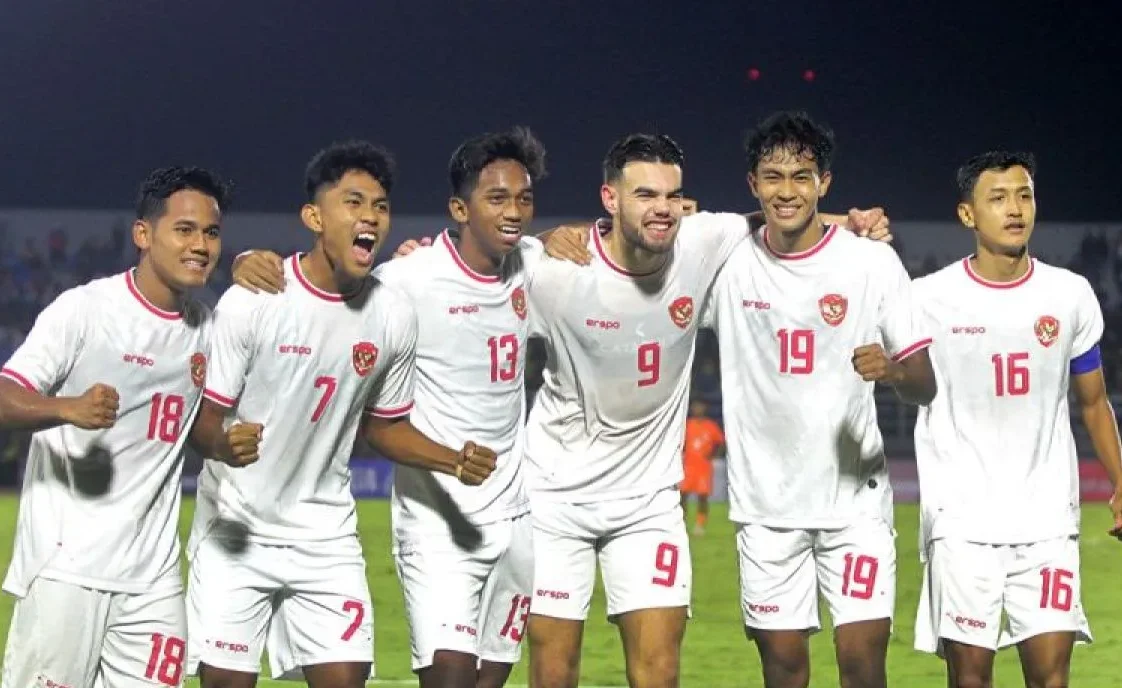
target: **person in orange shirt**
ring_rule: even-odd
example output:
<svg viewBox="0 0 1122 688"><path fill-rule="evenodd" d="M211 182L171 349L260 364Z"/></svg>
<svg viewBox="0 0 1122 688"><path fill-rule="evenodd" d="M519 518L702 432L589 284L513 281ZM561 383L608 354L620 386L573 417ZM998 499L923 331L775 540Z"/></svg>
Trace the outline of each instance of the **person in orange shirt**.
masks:
<svg viewBox="0 0 1122 688"><path fill-rule="evenodd" d="M690 416L687 420L683 453L685 479L680 484L683 513L687 513L689 496L694 495L697 500L697 513L695 518L694 535L704 534L709 512L709 498L712 488L713 469L712 460L724 446L724 436L721 428L717 422L707 416L707 404L700 400L693 400L690 406Z"/></svg>

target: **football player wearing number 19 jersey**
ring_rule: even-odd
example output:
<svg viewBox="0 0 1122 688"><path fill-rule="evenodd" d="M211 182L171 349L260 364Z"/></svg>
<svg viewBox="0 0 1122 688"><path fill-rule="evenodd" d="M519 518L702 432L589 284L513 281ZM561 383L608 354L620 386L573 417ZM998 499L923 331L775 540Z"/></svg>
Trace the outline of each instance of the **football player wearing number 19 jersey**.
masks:
<svg viewBox="0 0 1122 688"><path fill-rule="evenodd" d="M729 476L730 518L736 523L742 609L748 636L756 642L768 688L806 687L810 680L808 633L819 628L819 592L831 610L841 685L868 688L885 685L885 662L895 595L895 550L891 491L873 395L875 381L891 384L906 402L927 403L935 393L934 377L926 348L932 342L914 316L907 274L891 246L857 238L823 222L816 207L829 188L834 135L803 113L778 113L764 120L747 139L750 188L761 204L767 224L735 250L716 280L704 317L715 327L719 341Z"/></svg>
<svg viewBox="0 0 1122 688"><path fill-rule="evenodd" d="M135 269L69 289L43 310L25 341L0 371L0 427L32 430L12 559L3 588L17 598L7 638L2 687L54 686L122 688L182 684L187 626L183 602L178 529L184 443L202 398L211 325L209 309L188 296L188 289L202 287L218 261L221 247L219 225L228 190L212 173L196 168L168 168L152 172L141 188L132 234L141 256Z"/></svg>
<svg viewBox="0 0 1122 688"><path fill-rule="evenodd" d="M921 554L924 561L924 580L916 624L915 648L944 655L951 686L991 685L995 650L1016 644L1028 687L1066 685L1074 642L1091 640L1082 605L1079 549L1080 495L1077 454L1069 414L1069 390L1073 392L1096 453L1114 486L1112 535L1122 534L1122 474L1118 431L1104 382L1099 346L1105 324L1095 295L1086 278L1031 258L1026 248L1035 223L1034 159L1028 154L993 152L972 158L958 170L959 219L976 234L976 254L915 282L915 294L938 341L933 359L941 393L919 416L915 437L921 492Z"/></svg>

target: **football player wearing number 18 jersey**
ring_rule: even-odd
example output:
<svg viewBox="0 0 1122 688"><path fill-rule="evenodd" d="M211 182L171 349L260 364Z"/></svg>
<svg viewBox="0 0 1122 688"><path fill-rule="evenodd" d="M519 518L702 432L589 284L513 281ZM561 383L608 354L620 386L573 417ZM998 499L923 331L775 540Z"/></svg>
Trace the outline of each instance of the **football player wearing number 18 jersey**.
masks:
<svg viewBox="0 0 1122 688"><path fill-rule="evenodd" d="M1069 390L1073 393L1096 453L1114 486L1112 535L1122 534L1122 477L1118 429L1105 388L1099 344L1105 326L1097 299L1086 278L1033 259L1026 250L1036 216L1033 157L1027 154L992 152L971 159L958 170L959 219L976 234L976 254L915 282L915 294L937 339L933 359L941 393L919 416L915 437L921 492L921 555L924 562L924 579L916 625L915 648L944 655L951 686L991 685L995 650L1017 645L1028 687L1066 685L1074 642L1092 639L1082 605L1079 547L1080 495L1077 454L1069 414Z"/></svg>
<svg viewBox="0 0 1122 688"><path fill-rule="evenodd" d="M211 325L209 309L188 296L188 290L203 286L218 261L221 247L219 225L228 190L213 174L197 168L168 168L152 172L141 188L132 234L141 256L135 269L69 289L43 310L25 341L0 371L0 427L32 430L12 559L3 588L17 598L7 638L2 687L50 686L123 688L182 684L186 633L178 535L183 447L202 398Z"/></svg>
<svg viewBox="0 0 1122 688"><path fill-rule="evenodd" d="M906 402L926 404L935 393L935 381L926 348L932 341L914 317L908 275L891 246L858 238L823 222L816 206L829 187L834 135L802 113L780 112L762 121L746 140L750 188L761 204L767 224L734 251L715 282L704 318L715 327L719 343L729 477L730 517L736 524L742 610L747 632L760 653L766 687L798 688L810 685L809 634L819 628L818 597L826 599L835 627L836 649L841 685L868 688L886 685L885 662L895 595L895 549L891 492L874 399L874 380L891 385Z"/></svg>
<svg viewBox="0 0 1122 688"><path fill-rule="evenodd" d="M332 145L316 155L308 166L301 219L317 237L310 253L289 257L284 272L294 287L280 294L254 294L238 285L225 292L216 309L211 373L194 433L209 459L199 480L198 501L188 549L190 564L188 603L190 669L199 673L203 686L254 686L263 648L267 648L274 678L300 673L312 688L362 687L370 673L373 656L372 610L347 467L357 432L392 460L440 471L477 484L494 468L490 451L467 444L460 453L423 437L406 419L412 407L417 326L413 307L401 294L369 275L375 254L389 231L389 193L393 179L392 161L384 150L363 141Z"/></svg>

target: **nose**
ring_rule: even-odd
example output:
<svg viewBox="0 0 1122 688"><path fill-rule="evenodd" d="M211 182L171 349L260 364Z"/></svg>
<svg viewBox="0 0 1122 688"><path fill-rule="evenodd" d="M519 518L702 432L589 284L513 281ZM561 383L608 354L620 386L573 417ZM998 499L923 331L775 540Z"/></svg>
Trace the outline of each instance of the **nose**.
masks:
<svg viewBox="0 0 1122 688"><path fill-rule="evenodd" d="M1021 217L1023 213L1022 203L1021 200L1013 196L1007 210L1008 214L1013 217Z"/></svg>
<svg viewBox="0 0 1122 688"><path fill-rule="evenodd" d="M192 241L189 248L191 252L202 255L209 255L210 251L210 245L211 239L206 232L197 231L192 236Z"/></svg>
<svg viewBox="0 0 1122 688"><path fill-rule="evenodd" d="M786 178L779 183L777 190L777 195L780 200L793 200L797 195L794 184L792 179Z"/></svg>
<svg viewBox="0 0 1122 688"><path fill-rule="evenodd" d="M521 222L523 216L521 204L516 200L512 200L504 204L502 215L503 219L512 222Z"/></svg>

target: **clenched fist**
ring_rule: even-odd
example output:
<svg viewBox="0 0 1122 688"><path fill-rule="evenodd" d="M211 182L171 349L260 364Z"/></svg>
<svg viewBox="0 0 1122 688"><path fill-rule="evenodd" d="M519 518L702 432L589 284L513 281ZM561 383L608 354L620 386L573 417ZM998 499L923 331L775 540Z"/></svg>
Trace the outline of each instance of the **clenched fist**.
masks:
<svg viewBox="0 0 1122 688"><path fill-rule="evenodd" d="M115 423L119 406L119 399L117 391L112 386L96 383L80 396L71 398L67 404L63 407L61 416L65 422L85 430L95 430L111 428Z"/></svg>
<svg viewBox="0 0 1122 688"><path fill-rule="evenodd" d="M230 459L225 463L235 467L243 467L256 462L259 458L258 449L262 437L263 425L258 423L240 423L230 426L226 433L226 439L230 449Z"/></svg>
<svg viewBox="0 0 1122 688"><path fill-rule="evenodd" d="M487 479L496 467L496 454L492 450L469 441L464 446L459 455L459 461L455 470L455 476L465 485L479 485Z"/></svg>
<svg viewBox="0 0 1122 688"><path fill-rule="evenodd" d="M855 372L861 376L864 381L882 382L892 384L899 382L903 377L903 366L897 362L892 361L880 344L871 344L858 347L854 350L852 361Z"/></svg>

